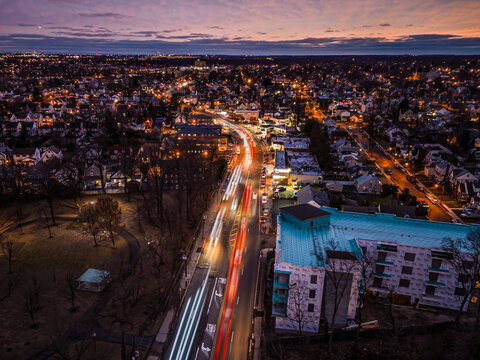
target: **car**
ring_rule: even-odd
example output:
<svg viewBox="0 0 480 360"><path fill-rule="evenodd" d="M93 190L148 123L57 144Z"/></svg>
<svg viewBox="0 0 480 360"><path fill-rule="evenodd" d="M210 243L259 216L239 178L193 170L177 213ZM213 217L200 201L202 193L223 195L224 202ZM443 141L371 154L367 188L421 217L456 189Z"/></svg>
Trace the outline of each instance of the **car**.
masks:
<svg viewBox="0 0 480 360"><path fill-rule="evenodd" d="M263 178L261 179L265 179L266 178L266 174L264 173L263 172L261 177Z"/></svg>
<svg viewBox="0 0 480 360"><path fill-rule="evenodd" d="M389 174L390 176L392 174L392 170L388 169L384 171L386 172L385 173Z"/></svg>
<svg viewBox="0 0 480 360"><path fill-rule="evenodd" d="M451 219L452 223L457 224L462 224L462 222L456 219L452 219L452 221Z"/></svg>
<svg viewBox="0 0 480 360"><path fill-rule="evenodd" d="M276 192L282 192L286 191L286 188L282 186L278 186L280 187L277 187Z"/></svg>
<svg viewBox="0 0 480 360"><path fill-rule="evenodd" d="M293 188L294 190L298 190L299 188L299 187L298 183L293 183Z"/></svg>
<svg viewBox="0 0 480 360"><path fill-rule="evenodd" d="M426 197L432 204L436 205L438 204L438 200L430 194L427 194Z"/></svg>
<svg viewBox="0 0 480 360"><path fill-rule="evenodd" d="M253 192L252 195L253 200L256 200L257 198L257 193L255 192Z"/></svg>
<svg viewBox="0 0 480 360"><path fill-rule="evenodd" d="M395 168L400 169L402 168L402 165L400 163L396 163L395 166Z"/></svg>
<svg viewBox="0 0 480 360"><path fill-rule="evenodd" d="M415 183L415 186L417 190L424 192L425 190L424 186L423 185L419 183Z"/></svg>
<svg viewBox="0 0 480 360"><path fill-rule="evenodd" d="M269 215L270 211L270 209L268 208L264 208L263 211L262 215L266 217L267 216Z"/></svg>
<svg viewBox="0 0 480 360"><path fill-rule="evenodd" d="M262 203L266 203L268 199L268 197L267 193L263 193L262 196Z"/></svg>
<svg viewBox="0 0 480 360"><path fill-rule="evenodd" d="M427 202L422 200L421 200L417 202L419 203L418 204L423 207L428 208L429 208L429 206Z"/></svg>
<svg viewBox="0 0 480 360"><path fill-rule="evenodd" d="M463 218L467 217L471 217L473 214L470 212L464 212L459 215Z"/></svg>
<svg viewBox="0 0 480 360"><path fill-rule="evenodd" d="M297 198L297 195L298 191L295 191L293 194L294 198Z"/></svg>

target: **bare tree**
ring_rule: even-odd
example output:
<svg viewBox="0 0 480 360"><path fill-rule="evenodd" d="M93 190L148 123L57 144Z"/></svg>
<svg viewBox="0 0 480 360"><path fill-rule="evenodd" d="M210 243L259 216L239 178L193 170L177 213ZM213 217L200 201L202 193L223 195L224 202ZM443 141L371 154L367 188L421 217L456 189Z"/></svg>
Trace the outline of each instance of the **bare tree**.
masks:
<svg viewBox="0 0 480 360"><path fill-rule="evenodd" d="M2 251L8 262L8 274L12 274L12 263L16 254L21 247L22 247L23 243L17 242L12 241L14 240L8 239L3 239L0 244Z"/></svg>
<svg viewBox="0 0 480 360"><path fill-rule="evenodd" d="M71 308L70 311L74 313L77 309L76 302L78 287L77 281L73 271L68 271L65 277L66 297L66 298L70 300L71 304Z"/></svg>
<svg viewBox="0 0 480 360"><path fill-rule="evenodd" d="M41 215L42 219L47 227L49 235L49 239L51 239L52 238L51 227L48 214L47 213L45 208L42 208L41 211Z"/></svg>
<svg viewBox="0 0 480 360"><path fill-rule="evenodd" d="M287 316L293 321L297 324L298 330L300 335L303 335L303 329L305 321L307 314L307 310L305 307L307 299L308 299L307 290L305 287L297 283L289 285L288 295Z"/></svg>
<svg viewBox="0 0 480 360"><path fill-rule="evenodd" d="M92 236L94 242L94 246L97 247L98 243L97 238L101 230L101 226L96 209L95 205L91 202L81 208L81 215L86 221L86 229L88 233Z"/></svg>
<svg viewBox="0 0 480 360"><path fill-rule="evenodd" d="M114 232L120 224L121 216L121 210L117 201L108 196L104 195L105 196L100 196L95 204L95 212L102 227L109 233L110 237L113 247L115 247L115 241Z"/></svg>
<svg viewBox="0 0 480 360"><path fill-rule="evenodd" d="M39 303L39 289L35 277L33 282L26 287L24 294L24 309L26 313L30 316L32 323L32 328L37 326L35 315L40 308Z"/></svg>
<svg viewBox="0 0 480 360"><path fill-rule="evenodd" d="M452 255L448 260L452 267L453 271L457 277L458 282L461 284L461 288L456 290L456 295L461 298L461 303L457 314L456 321L460 322L461 316L464 310L465 305L475 290L477 282L479 278L480 268L480 230L471 231L465 238L451 239L450 237L443 240L443 247ZM478 315L477 317L477 324L478 322Z"/></svg>
<svg viewBox="0 0 480 360"><path fill-rule="evenodd" d="M128 152L122 152L120 156L120 169L123 175L124 193L128 193L128 200L130 203L130 192L127 185L129 177L131 179L136 169L137 163L135 149L130 148Z"/></svg>
<svg viewBox="0 0 480 360"><path fill-rule="evenodd" d="M358 299L359 303L357 307L358 326L356 330L355 341L355 347L359 346L358 345L358 337L360 332L360 328L362 323L362 313L368 288L370 287L373 282L373 278L375 266L375 259L370 253L369 255L368 250L363 252L363 257L357 261L360 267L361 275L360 280L358 288Z"/></svg>
<svg viewBox="0 0 480 360"><path fill-rule="evenodd" d="M353 277L355 271L359 271L358 259L355 253L346 251L340 249L338 242L333 239L327 243L325 255L319 251L316 255L319 264L325 267L325 304L328 306L332 316L328 319L330 335L329 340L329 350L332 349L333 336L337 315L343 300L349 301L350 290L352 285Z"/></svg>

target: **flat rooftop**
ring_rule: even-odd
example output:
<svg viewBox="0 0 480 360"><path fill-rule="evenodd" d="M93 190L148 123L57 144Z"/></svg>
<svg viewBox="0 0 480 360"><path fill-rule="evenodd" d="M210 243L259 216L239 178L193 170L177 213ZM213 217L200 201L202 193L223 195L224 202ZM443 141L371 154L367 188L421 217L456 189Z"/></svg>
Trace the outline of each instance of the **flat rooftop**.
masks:
<svg viewBox="0 0 480 360"><path fill-rule="evenodd" d="M399 218L392 214L365 214L348 212L326 207L321 208L324 212L318 214L318 217L325 217L324 211L330 214L329 221L325 226L311 228L308 220L303 226L292 221L286 216L282 216L282 212L293 216L297 219L303 221L299 212L305 212L308 219L315 215L308 209L288 207L281 210L277 220L280 226L277 242L278 260L300 266L321 266L316 256L320 251L324 253L330 241L335 241L338 245L337 250L359 253L358 245L356 240L366 240L386 243L393 242L402 245L429 248L442 248L444 238L450 238L454 239L465 238L470 231L480 229L479 225L468 225L413 219ZM306 203L301 206L312 206Z"/></svg>

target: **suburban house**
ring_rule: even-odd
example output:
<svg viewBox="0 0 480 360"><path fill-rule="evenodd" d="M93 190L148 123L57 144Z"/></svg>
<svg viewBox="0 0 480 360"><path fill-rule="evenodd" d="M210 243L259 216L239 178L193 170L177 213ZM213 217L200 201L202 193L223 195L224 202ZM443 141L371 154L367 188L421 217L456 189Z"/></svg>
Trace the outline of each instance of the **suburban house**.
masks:
<svg viewBox="0 0 480 360"><path fill-rule="evenodd" d="M354 179L354 185L357 192L362 193L378 194L380 193L382 189L382 185L378 178L374 175L368 174L364 174Z"/></svg>

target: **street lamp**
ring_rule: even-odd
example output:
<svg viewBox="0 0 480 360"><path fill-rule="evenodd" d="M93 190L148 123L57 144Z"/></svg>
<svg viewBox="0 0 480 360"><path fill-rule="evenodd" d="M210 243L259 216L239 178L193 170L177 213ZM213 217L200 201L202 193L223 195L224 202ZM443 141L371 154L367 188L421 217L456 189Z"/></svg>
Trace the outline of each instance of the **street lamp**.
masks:
<svg viewBox="0 0 480 360"><path fill-rule="evenodd" d="M204 228L205 222L207 219L207 215L205 212L202 218L203 219L202 226L202 242L204 238Z"/></svg>
<svg viewBox="0 0 480 360"><path fill-rule="evenodd" d="M184 266L185 278L187 278L187 262L188 258L187 254L185 250L180 250L180 252L182 255L182 259L184 263Z"/></svg>

